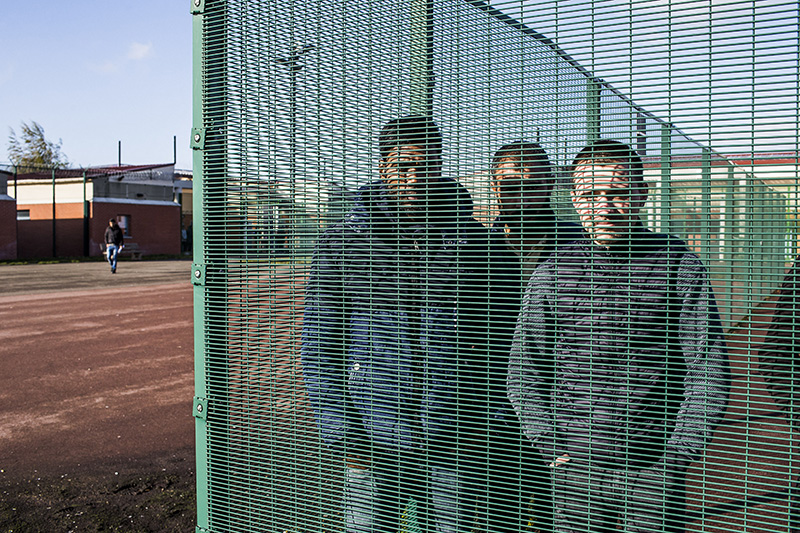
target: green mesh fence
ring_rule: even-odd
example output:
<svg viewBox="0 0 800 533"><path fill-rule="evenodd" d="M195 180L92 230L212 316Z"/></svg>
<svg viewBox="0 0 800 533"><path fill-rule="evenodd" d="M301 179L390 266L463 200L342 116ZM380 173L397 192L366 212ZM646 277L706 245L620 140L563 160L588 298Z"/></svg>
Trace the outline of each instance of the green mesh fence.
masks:
<svg viewBox="0 0 800 533"><path fill-rule="evenodd" d="M193 0L194 46L195 303L198 531L355 532L709 531L786 532L798 528L797 296L798 214L798 7L796 2L688 2L407 0L268 2ZM620 144L599 145L572 165L584 146L614 140L636 151L622 156ZM497 151L515 142L528 142L518 154ZM414 115L395 130L381 129L395 119Z"/></svg>

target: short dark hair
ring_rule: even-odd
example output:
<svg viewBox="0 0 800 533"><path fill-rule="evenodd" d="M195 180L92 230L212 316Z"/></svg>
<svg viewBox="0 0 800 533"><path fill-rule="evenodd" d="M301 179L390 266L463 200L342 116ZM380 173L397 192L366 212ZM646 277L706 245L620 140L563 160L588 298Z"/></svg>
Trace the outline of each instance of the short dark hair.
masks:
<svg viewBox="0 0 800 533"><path fill-rule="evenodd" d="M607 139L601 139L591 143L581 150L575 157L570 168L570 173L574 173L578 166L589 164L614 165L625 165L629 170L632 181L640 182L644 182L643 161L636 151L626 144L618 141Z"/></svg>
<svg viewBox="0 0 800 533"><path fill-rule="evenodd" d="M538 173L548 174L549 178L553 176L552 165L546 152L538 143L521 141L518 141L505 145L496 151L492 160L491 169L495 171L501 163L512 161L518 161L523 165L531 167Z"/></svg>
<svg viewBox="0 0 800 533"><path fill-rule="evenodd" d="M384 125L379 134L379 150L381 158L385 159L396 148L402 146L420 146L425 148L428 155L441 156L443 141L438 125L429 117L416 115L411 115L393 120Z"/></svg>

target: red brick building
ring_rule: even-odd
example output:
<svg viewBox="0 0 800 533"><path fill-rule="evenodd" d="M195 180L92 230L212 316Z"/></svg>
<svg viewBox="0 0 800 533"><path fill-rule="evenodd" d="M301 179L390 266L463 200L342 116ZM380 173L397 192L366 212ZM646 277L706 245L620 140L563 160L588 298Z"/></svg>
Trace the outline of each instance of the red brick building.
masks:
<svg viewBox="0 0 800 533"><path fill-rule="evenodd" d="M52 257L97 256L102 254L103 236L109 220L116 219L124 231L126 244L129 249L136 249L144 256L158 254L176 255L181 253L181 230L191 224L191 181L184 174L177 178L172 164L157 165L103 167L83 169L63 169L33 174L5 175L8 184L6 197L15 204L13 222L7 224L2 217L5 210L0 195L0 254L11 238L3 234L7 227L15 227L15 248L17 259L29 259ZM182 205L186 205L189 210L182 210Z"/></svg>
<svg viewBox="0 0 800 533"><path fill-rule="evenodd" d="M17 258L16 212L16 203L15 199L8 195L7 184L9 174L0 170L0 260L12 260Z"/></svg>

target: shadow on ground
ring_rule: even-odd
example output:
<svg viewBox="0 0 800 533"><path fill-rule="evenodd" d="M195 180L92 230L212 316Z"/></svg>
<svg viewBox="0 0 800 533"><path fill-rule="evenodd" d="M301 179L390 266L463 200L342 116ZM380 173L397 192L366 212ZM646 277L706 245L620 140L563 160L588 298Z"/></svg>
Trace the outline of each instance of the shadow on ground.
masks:
<svg viewBox="0 0 800 533"><path fill-rule="evenodd" d="M188 532L196 530L194 424L191 412L193 393L193 312L189 262L141 262L122 264L117 274L112 277L102 263L0 266L0 322L4 324L0 332L0 532Z"/></svg>
<svg viewBox="0 0 800 533"><path fill-rule="evenodd" d="M48 473L31 478L12 480L0 473L0 529L10 532L104 532L110 531L129 532L189 532L194 530L196 521L195 484L193 448L169 458L158 458L151 462L122 468L118 465L92 466L85 471L59 475Z"/></svg>

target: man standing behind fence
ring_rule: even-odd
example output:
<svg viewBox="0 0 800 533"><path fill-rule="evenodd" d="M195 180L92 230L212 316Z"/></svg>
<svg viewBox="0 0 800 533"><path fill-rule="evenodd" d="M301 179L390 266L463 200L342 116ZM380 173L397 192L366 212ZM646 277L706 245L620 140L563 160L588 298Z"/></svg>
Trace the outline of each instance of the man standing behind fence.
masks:
<svg viewBox="0 0 800 533"><path fill-rule="evenodd" d="M638 215L648 196L640 157L625 144L602 139L583 149L573 161L571 198L587 238L561 248L535 271L523 301L509 368L508 393L528 436L552 469L555 532L613 532L620 521L625 532L676 532L684 530L685 472L690 463L699 459L726 407L729 379L726 349L716 306L705 268L680 240L645 229Z"/></svg>
<svg viewBox="0 0 800 533"><path fill-rule="evenodd" d="M508 249L518 257L520 289L508 295L509 302L518 308L521 295L536 267L551 255L559 243L567 243L581 237L581 229L577 224L559 221L551 207L551 195L555 182L555 176L548 155L538 143L519 141L504 145L495 152L491 164L491 187L497 198L498 215L492 225L492 231ZM526 476L533 488L532 497L532 523L541 531L552 531L552 508L548 473L542 467L535 452L528 450L520 456L513 453L499 453L503 446L494 446L498 451L495 461L519 461L525 465ZM526 440L521 430L514 432L507 432L507 436L515 442L513 448L517 448L516 439ZM492 469L501 472L505 469Z"/></svg>
<svg viewBox="0 0 800 533"><path fill-rule="evenodd" d="M523 506L520 483L508 482L508 493L487 496L486 483L489 434L515 416L505 396L505 378L512 331L518 309L502 299L519 285L513 280L513 257L500 245L491 245L488 231L472 218L472 201L463 185L441 177L442 140L437 126L427 117L407 117L389 122L380 133L379 180L361 188L356 204L343 221L329 228L318 242L306 290L302 351L304 378L324 442L346 460L345 513L346 532L398 533L403 512L415 510L420 530L447 533L468 532L478 523L481 530L519 532L519 509ZM498 501L518 511L515 517L492 506Z"/></svg>

